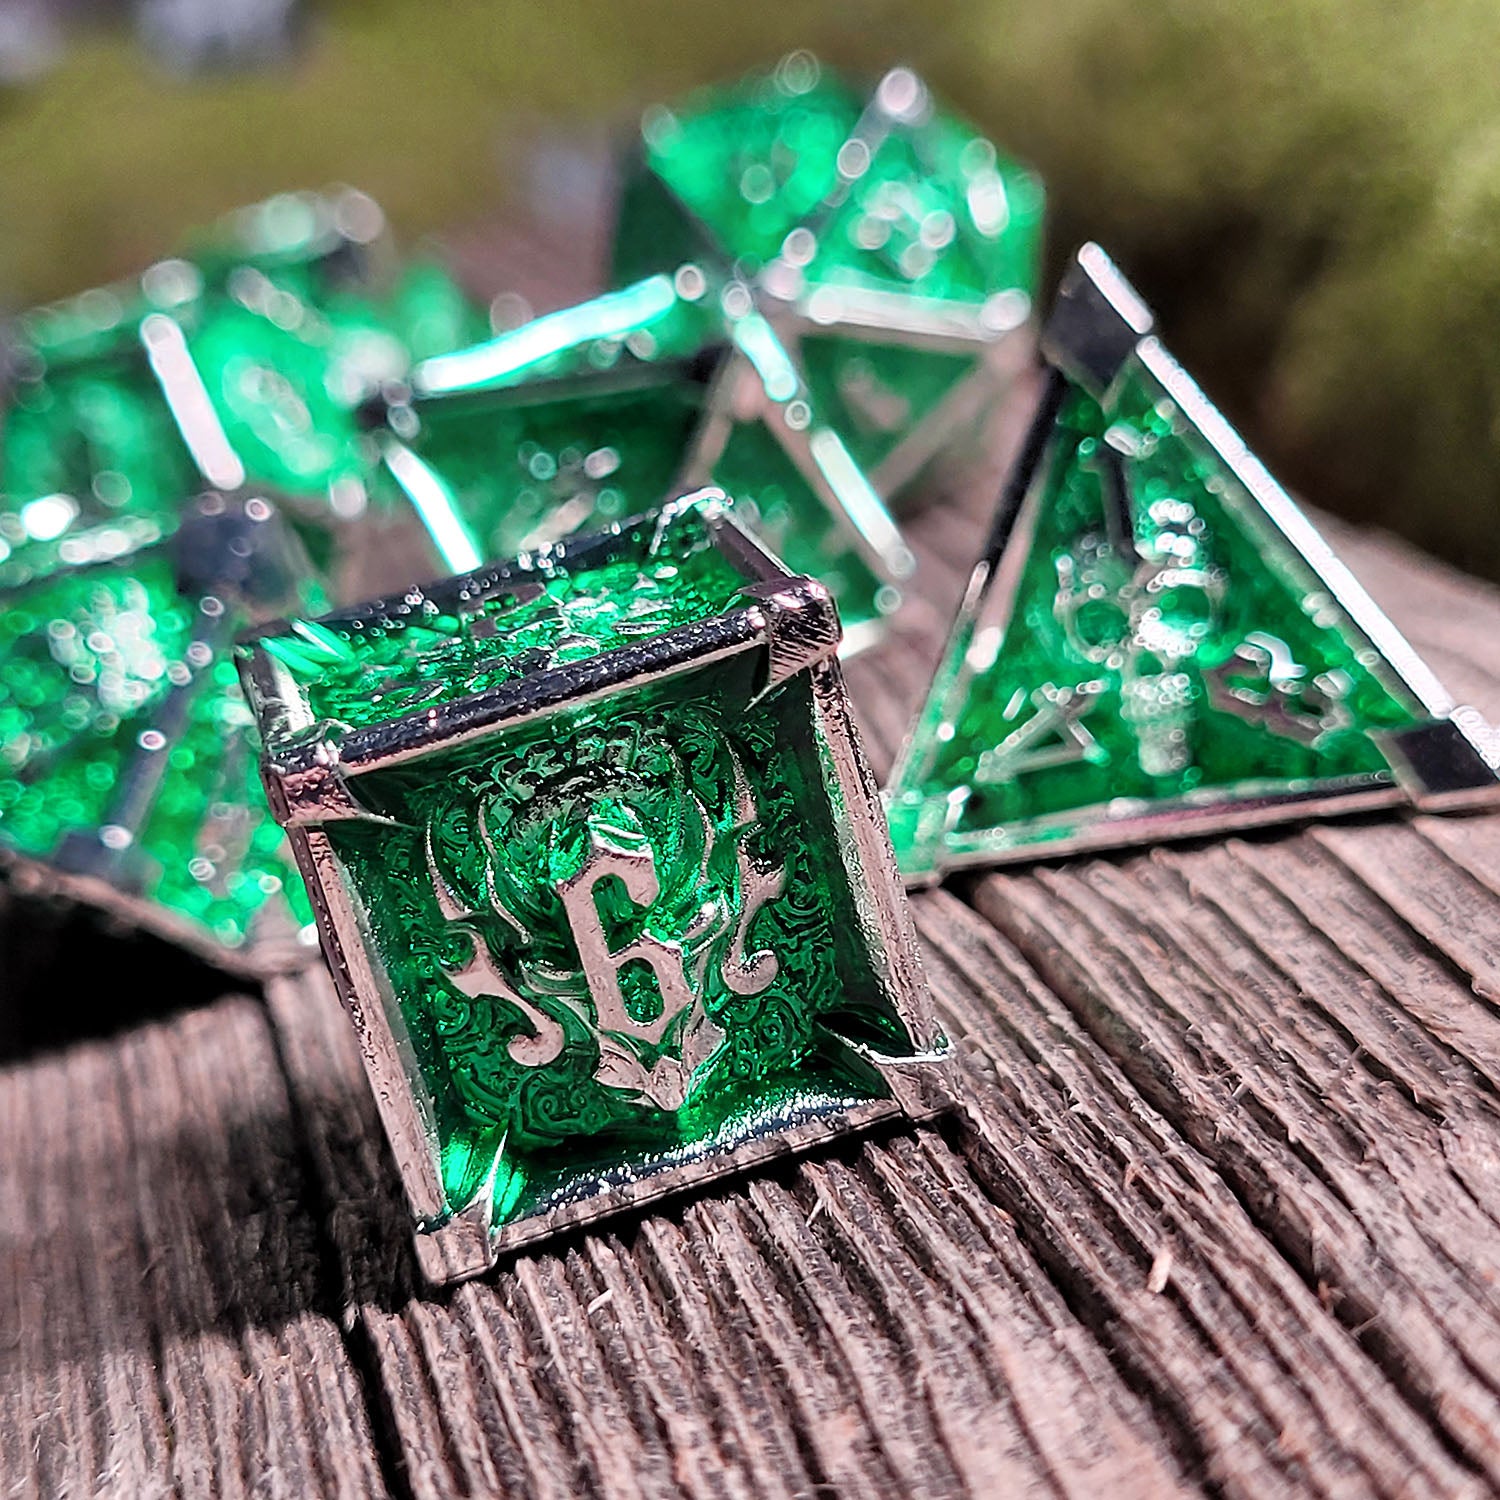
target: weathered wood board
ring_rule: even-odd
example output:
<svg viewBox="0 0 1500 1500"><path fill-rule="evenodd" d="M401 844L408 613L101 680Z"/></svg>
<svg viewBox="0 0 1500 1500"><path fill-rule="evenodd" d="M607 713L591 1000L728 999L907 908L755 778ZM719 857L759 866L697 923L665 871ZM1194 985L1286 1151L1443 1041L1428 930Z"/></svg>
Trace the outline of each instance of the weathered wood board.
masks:
<svg viewBox="0 0 1500 1500"><path fill-rule="evenodd" d="M941 1016L959 1044L958 1109L935 1125L889 1132L513 1260L485 1279L439 1295L418 1286L395 1181L349 1033L319 972L0 1066L0 1496L225 1496L874 1496L1455 1495L1500 1489L1500 816L1366 820L974 877L915 903ZM1500 716L1500 595L1381 538L1339 530L1346 558L1459 694ZM892 639L849 671L876 762L887 762L931 668L988 495L984 476L912 520L924 558L922 595ZM28 941L13 909L6 942Z"/></svg>

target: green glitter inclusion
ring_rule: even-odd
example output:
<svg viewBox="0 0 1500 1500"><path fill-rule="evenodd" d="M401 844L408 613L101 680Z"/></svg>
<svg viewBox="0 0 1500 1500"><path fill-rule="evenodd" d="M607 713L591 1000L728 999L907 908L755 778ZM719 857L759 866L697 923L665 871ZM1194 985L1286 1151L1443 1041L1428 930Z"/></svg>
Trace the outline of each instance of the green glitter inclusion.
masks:
<svg viewBox="0 0 1500 1500"><path fill-rule="evenodd" d="M787 233L811 216L838 184L837 154L859 118L862 104L850 86L812 66L780 67L768 74L752 74L738 84L704 90L689 99L684 110L655 112L646 118L644 133L649 164L734 257L751 267L767 262L779 252Z"/></svg>
<svg viewBox="0 0 1500 1500"><path fill-rule="evenodd" d="M1185 422L1151 376L1132 363L1104 409L1085 393L1071 392L1058 421L1032 539L992 665L970 665L984 647L971 616L957 627L888 804L898 855L912 872L928 867L945 823L950 850L1036 843L1070 835L1117 798L1152 802L1217 795L1238 796L1389 780L1388 765L1371 734L1413 725L1422 713L1291 547L1272 531L1226 466ZM1106 441L1124 451L1123 472L1134 515L1134 548L1126 552L1109 536L1104 475Z"/></svg>

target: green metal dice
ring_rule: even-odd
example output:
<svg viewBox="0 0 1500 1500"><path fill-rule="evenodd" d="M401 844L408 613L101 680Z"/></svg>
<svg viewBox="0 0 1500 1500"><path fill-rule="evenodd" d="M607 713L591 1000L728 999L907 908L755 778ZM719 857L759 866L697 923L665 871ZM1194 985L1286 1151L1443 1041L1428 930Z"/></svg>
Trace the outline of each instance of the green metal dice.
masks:
<svg viewBox="0 0 1500 1500"><path fill-rule="evenodd" d="M507 1247L895 1112L934 1107L921 1060L936 1044L887 837L850 722L837 662L838 622L822 586L786 573L735 526L722 495L709 492L612 529L317 621L294 619L255 638L242 665L265 745L265 780L311 887L325 947L365 1047L366 1061L412 1202L423 1266L437 1280L476 1272Z"/></svg>
<svg viewBox="0 0 1500 1500"><path fill-rule="evenodd" d="M247 711L227 647L237 631L268 615L325 609L342 530L365 509L378 455L357 413L380 383L406 377L414 360L472 338L475 314L450 280L434 267L414 266L397 278L381 272L381 217L363 194L289 195L233 214L185 258L161 262L134 279L23 315L7 342L8 399L0 445L0 853L28 874L196 947L272 963L310 922L310 909L260 788Z"/></svg>
<svg viewBox="0 0 1500 1500"><path fill-rule="evenodd" d="M902 869L912 881L933 880L946 870L1409 801L1436 808L1495 796L1497 744L1472 710L1458 707L1150 331L1150 314L1102 253L1090 245L1080 254L1042 339L1051 383L970 584L936 679L885 796Z"/></svg>
<svg viewBox="0 0 1500 1500"><path fill-rule="evenodd" d="M423 517L445 565L463 566L545 544L585 526L604 524L678 489L712 482L733 492L749 523L794 568L815 574L829 587L848 626L868 625L895 608L913 561L892 519L834 430L818 420L797 367L739 281L712 287L692 268L694 274L658 275L415 368L410 403L390 410L384 448L388 473Z"/></svg>
<svg viewBox="0 0 1500 1500"><path fill-rule="evenodd" d="M923 82L907 68L892 68L868 94L825 72L811 54L801 51L731 87L703 91L675 110L653 109L643 119L640 154L625 184L616 239L616 275L625 278L688 263L741 280L803 370L811 401L882 496L891 497L1002 394L1017 351L1009 335L1026 322L1034 298L1040 259L1043 191L1035 175L1005 158L973 126L938 107Z"/></svg>
<svg viewBox="0 0 1500 1500"><path fill-rule="evenodd" d="M746 522L792 569L820 577L838 602L849 648L866 643L897 605L915 563L889 510L890 498L991 410L1026 351L1014 334L1029 317L1039 249L1041 186L965 124L937 110L924 86L906 69L892 70L866 100L798 53L767 75L693 98L682 112L651 111L627 175L617 230L614 291L416 368L409 398L388 413L390 474L428 520L438 554L449 566L469 566L655 505L662 495L712 482L734 496Z"/></svg>

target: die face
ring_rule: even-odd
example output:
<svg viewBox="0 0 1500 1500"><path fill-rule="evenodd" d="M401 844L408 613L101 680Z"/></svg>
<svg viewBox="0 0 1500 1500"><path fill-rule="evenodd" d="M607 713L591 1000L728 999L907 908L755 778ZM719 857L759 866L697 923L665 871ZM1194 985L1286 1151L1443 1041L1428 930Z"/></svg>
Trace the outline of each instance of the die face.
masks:
<svg viewBox="0 0 1500 1500"><path fill-rule="evenodd" d="M690 482L719 484L746 506L748 524L793 570L818 578L835 597L850 645L873 639L882 618L895 610L915 562L881 496L813 397L800 364L739 282L731 282L720 295L734 351L723 366L709 394L707 412L684 475Z"/></svg>
<svg viewBox="0 0 1500 1500"><path fill-rule="evenodd" d="M1043 193L1036 175L1004 157L973 126L936 106L922 82L906 69L895 69L863 98L804 52L733 86L702 91L678 110L649 110L642 128L643 161L726 260L749 279L768 271L771 292L787 300L822 286L880 291L918 299L981 305L995 295L1034 288L1040 254ZM670 242L666 198L653 207L643 198L635 211L653 215ZM621 225L622 245L645 244L632 225ZM617 262L617 269L634 276L660 267Z"/></svg>
<svg viewBox="0 0 1500 1500"><path fill-rule="evenodd" d="M365 1025L378 1010L395 1043L367 1051L378 1093L401 1089L412 1114L390 1122L418 1217L435 1234L461 1217L483 1223L489 1254L712 1170L816 1123L875 1118L902 1107L883 1062L924 1052L934 1042L878 821L861 776L842 711L831 625L788 667L760 603L805 586L768 565L758 580L713 542L733 523L693 509L573 553L558 548L430 599L320 621L282 650L285 632L258 641L249 669L276 780L315 883L336 970ZM299 802L296 781L312 737L343 767L347 799ZM398 1141L415 1127L424 1141L415 1167ZM389 1057L404 1058L404 1077L388 1078Z"/></svg>
<svg viewBox="0 0 1500 1500"><path fill-rule="evenodd" d="M483 558L511 556L638 512L641 497L668 494L703 414L703 389L698 383L668 379L650 385L545 399L521 404L428 404L421 414L422 430L412 445L441 477Z"/></svg>
<svg viewBox="0 0 1500 1500"><path fill-rule="evenodd" d="M1029 296L1038 272L1044 196L1037 176L998 154L992 143L965 122L936 108L911 74L904 75L917 93L913 119L885 112L883 133L872 132L867 167L852 178L847 195L830 206L816 232L816 247L801 273L807 288L871 290L931 302L981 307L997 297ZM806 245L782 246L782 261L806 255Z"/></svg>
<svg viewBox="0 0 1500 1500"><path fill-rule="evenodd" d="M379 209L359 195L294 195L236 212L185 259L162 261L135 279L29 312L17 320L6 357L9 408L0 427L0 582L5 604L0 643L0 856L43 883L242 968L294 962L312 912L260 783L249 718L228 648L236 631L274 614L324 611L339 523L363 507L374 449L354 410L375 383L407 373L415 353L436 354L472 331L473 312L446 274L419 267L389 284L378 274Z"/></svg>
<svg viewBox="0 0 1500 1500"><path fill-rule="evenodd" d="M741 597L747 581L710 543L710 533L694 512L675 516L659 532L653 520L633 519L620 534L541 550L519 561L366 605L327 622L293 620L283 631L260 638L258 649L281 668L278 719L267 720L267 749L273 761L299 745L307 730L390 732L396 740L411 720L507 688L522 689L556 671L679 631L700 628L748 602Z"/></svg>
<svg viewBox="0 0 1500 1500"><path fill-rule="evenodd" d="M734 423L708 473L748 509L748 520L762 541L794 571L819 578L834 596L849 640L854 641L897 607L901 597L898 581L909 570L904 562L889 572L869 566L867 552L848 535L844 499L832 507L816 502L805 475L779 437L785 430L786 412L774 409L760 418ZM830 459L816 448L808 448L806 465L828 489L864 486L855 464L840 447ZM831 428L817 427L813 433L837 439ZM901 548L892 526L886 534Z"/></svg>
<svg viewBox="0 0 1500 1500"><path fill-rule="evenodd" d="M1044 195L1037 176L1003 156L967 123L937 107L922 82L907 69L895 68L865 97L828 75L804 52L728 88L702 92L676 111L650 110L643 123L641 159L626 179L616 237L616 275L638 276L674 257L728 268L748 285L804 369L808 395L885 497L895 494L1002 392L1010 371L1002 347L1029 314L1039 266Z"/></svg>
<svg viewBox="0 0 1500 1500"><path fill-rule="evenodd" d="M444 563L464 569L482 560L504 559L645 510L670 491L703 418L707 374L717 362L711 321L693 301L680 297L666 277L655 277L639 286L544 318L416 367L411 405L391 413L385 452L387 479L410 495L414 480L407 448L422 461L414 482L435 481L461 526L473 558L461 562L435 533L435 547Z"/></svg>
<svg viewBox="0 0 1500 1500"><path fill-rule="evenodd" d="M818 394L820 406L845 441L854 460L880 485L882 466L889 463L916 428L938 416L957 388L981 368L979 355L880 344L864 339L804 335L798 345L810 389Z"/></svg>
<svg viewBox="0 0 1500 1500"><path fill-rule="evenodd" d="M1399 800L1407 768L1401 744L1425 736L1442 713L1405 669L1411 654L1349 577L1320 556L1321 542L1155 340L1135 335L1104 385L1057 374L1006 502L1016 506L976 575L930 695L886 796L902 868L917 879L951 865L1005 860ZM1476 779L1494 781L1470 746ZM1077 370L1083 365L1064 347L1055 356Z"/></svg>
<svg viewBox="0 0 1500 1500"><path fill-rule="evenodd" d="M201 480L142 361L135 370L93 366L63 372L47 380L21 379L0 429L4 503L0 511L0 588L11 589L59 570L120 556L155 542L174 529L181 501Z"/></svg>
<svg viewBox="0 0 1500 1500"><path fill-rule="evenodd" d="M886 1053L909 1054L911 1044L863 949L812 742L809 683L800 677L749 711L758 664L743 657L681 683L555 717L490 745L360 779L361 800L400 825L400 831L353 822L330 825L327 836L339 868L358 890L381 970L396 1000L432 1105L444 1194L455 1211L487 1189L497 1224L531 1218L612 1170L724 1147L762 1125L890 1098L877 1070L837 1038L851 1033Z"/></svg>

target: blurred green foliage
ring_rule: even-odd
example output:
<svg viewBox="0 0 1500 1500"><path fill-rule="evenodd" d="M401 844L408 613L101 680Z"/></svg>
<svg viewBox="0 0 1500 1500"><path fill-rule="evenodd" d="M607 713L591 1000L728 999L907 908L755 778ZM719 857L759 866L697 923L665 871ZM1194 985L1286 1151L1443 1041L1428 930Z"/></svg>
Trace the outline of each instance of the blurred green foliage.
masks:
<svg viewBox="0 0 1500 1500"><path fill-rule="evenodd" d="M0 95L0 299L17 306L138 266L226 207L287 187L354 181L384 202L403 237L484 215L515 182L516 145L555 123L567 129L629 120L641 106L804 45L835 63L871 71L903 59L1046 176L1054 203L1053 258L1085 235L1103 241L1155 304L1173 347L1288 478L1315 502L1391 526L1476 570L1500 576L1500 118L1492 64L1500 52L1500 8L1485 0L1393 6L1381 0L1081 0L741 5L423 0L330 0L313 8L298 56L284 71L180 79L161 74L125 36L86 35L51 73Z"/></svg>

